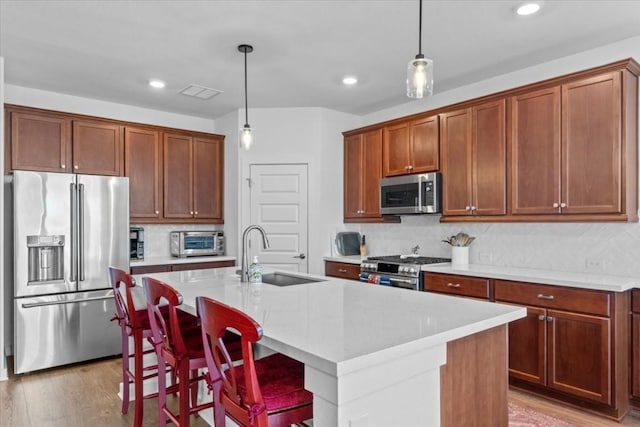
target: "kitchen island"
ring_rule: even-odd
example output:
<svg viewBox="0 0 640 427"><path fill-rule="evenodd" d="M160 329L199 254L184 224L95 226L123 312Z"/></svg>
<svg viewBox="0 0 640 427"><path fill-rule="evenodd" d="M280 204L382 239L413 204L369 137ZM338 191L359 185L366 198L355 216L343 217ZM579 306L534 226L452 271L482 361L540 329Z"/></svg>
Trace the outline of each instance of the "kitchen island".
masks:
<svg viewBox="0 0 640 427"><path fill-rule="evenodd" d="M252 285L241 283L233 268L150 274L172 286L183 294L185 310L195 313L195 297L202 295L224 302L249 314L263 326L262 345L305 363L305 387L314 394L314 427L356 427L402 425L413 426L462 425L471 419L482 420L478 425L507 426L507 371L506 324L525 316L524 308L366 284L346 280L315 276L320 282L281 287L266 284Z"/></svg>

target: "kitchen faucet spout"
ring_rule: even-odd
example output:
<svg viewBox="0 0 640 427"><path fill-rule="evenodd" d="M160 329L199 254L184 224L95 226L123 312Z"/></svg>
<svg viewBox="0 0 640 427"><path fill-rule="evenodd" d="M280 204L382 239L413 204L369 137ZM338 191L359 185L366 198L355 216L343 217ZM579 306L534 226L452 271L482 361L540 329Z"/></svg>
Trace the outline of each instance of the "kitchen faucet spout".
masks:
<svg viewBox="0 0 640 427"><path fill-rule="evenodd" d="M242 251L241 258L242 256L241 275L241 282L248 282L248 263L246 250L249 232L253 230L258 230L262 236L263 248L267 250L270 246L265 230L261 227L257 225L250 225L244 230L242 238Z"/></svg>

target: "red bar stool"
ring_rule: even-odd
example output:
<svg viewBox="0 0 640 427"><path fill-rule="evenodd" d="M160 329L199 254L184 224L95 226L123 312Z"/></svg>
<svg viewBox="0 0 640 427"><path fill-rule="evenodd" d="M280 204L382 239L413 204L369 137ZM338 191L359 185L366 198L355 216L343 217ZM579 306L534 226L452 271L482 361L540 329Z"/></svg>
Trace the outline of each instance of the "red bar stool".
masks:
<svg viewBox="0 0 640 427"><path fill-rule="evenodd" d="M123 270L113 267L109 267L109 273L112 289L113 287L116 312L116 316L111 320L117 320L121 329L122 351L122 373L123 395L121 412L124 414L128 413L130 398L130 385L134 383L134 397L135 401L134 414L134 427L141 427L143 416L143 399L156 397L157 393L143 395L143 381L157 376L157 365L143 366L143 359L144 355L156 352L153 348L143 351L143 344L145 339L152 343L150 339L152 334L146 307L141 309L136 309L134 296L132 291L135 287L135 282L132 276ZM129 346L129 337L133 338L133 354L131 354ZM134 370L130 369L130 358L134 358ZM124 292L119 288L124 284Z"/></svg>
<svg viewBox="0 0 640 427"><path fill-rule="evenodd" d="M197 405L197 397L198 381L203 380L204 376L198 374L198 369L206 367L202 342L200 328L189 323L185 324L181 323L178 306L182 303L182 295L170 286L162 281L144 276L142 280L149 314L149 318L160 372L168 365L174 370L178 379L177 390L179 394L179 412L175 414L166 407L166 378L160 374L158 378L158 398L159 412L158 425L162 427L166 426L168 420L181 427L190 427L190 415L205 409L214 407L214 401Z"/></svg>
<svg viewBox="0 0 640 427"><path fill-rule="evenodd" d="M215 427L223 427L225 422L224 413L243 426L266 427L297 425L305 426L304 422L313 418L313 394L304 389L304 364L281 354L276 354L257 360L253 357L252 344L260 340L262 336L262 327L243 312L207 297L197 297L196 301L198 316L201 321L201 333L208 370L207 379L209 386L213 391L216 404L215 417ZM240 334L243 365L234 366L223 338L229 327Z"/></svg>

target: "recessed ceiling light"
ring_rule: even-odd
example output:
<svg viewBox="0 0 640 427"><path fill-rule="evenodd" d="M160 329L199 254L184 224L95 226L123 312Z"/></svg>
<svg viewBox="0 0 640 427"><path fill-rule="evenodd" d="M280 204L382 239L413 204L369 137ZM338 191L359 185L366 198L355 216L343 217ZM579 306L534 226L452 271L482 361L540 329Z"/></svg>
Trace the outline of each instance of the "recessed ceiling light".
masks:
<svg viewBox="0 0 640 427"><path fill-rule="evenodd" d="M354 76L347 76L343 78L342 82L346 85L355 85L358 81L358 79Z"/></svg>
<svg viewBox="0 0 640 427"><path fill-rule="evenodd" d="M538 3L524 3L517 7L516 12L518 15L522 16L526 16L531 15L537 13L540 9L542 4Z"/></svg>
<svg viewBox="0 0 640 427"><path fill-rule="evenodd" d="M156 79L152 79L150 80L149 81L149 85L154 88L159 89L161 89L165 87L166 85L166 83L160 80Z"/></svg>

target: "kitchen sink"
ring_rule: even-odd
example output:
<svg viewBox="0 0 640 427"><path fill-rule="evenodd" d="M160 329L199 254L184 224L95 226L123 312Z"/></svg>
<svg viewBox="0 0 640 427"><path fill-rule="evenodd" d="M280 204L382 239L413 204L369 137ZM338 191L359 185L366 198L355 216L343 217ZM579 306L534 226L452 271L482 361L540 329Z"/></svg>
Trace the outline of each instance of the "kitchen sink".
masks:
<svg viewBox="0 0 640 427"><path fill-rule="evenodd" d="M262 278L262 282L268 284L279 286L289 286L309 283L320 282L325 281L321 279L309 278L292 275L280 272L271 273L263 274Z"/></svg>

